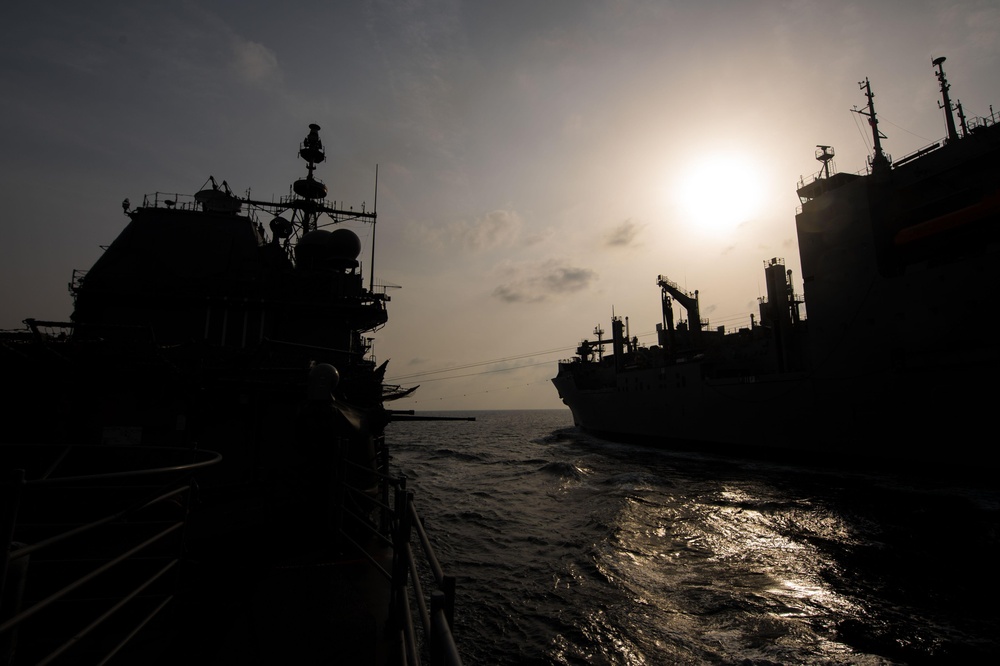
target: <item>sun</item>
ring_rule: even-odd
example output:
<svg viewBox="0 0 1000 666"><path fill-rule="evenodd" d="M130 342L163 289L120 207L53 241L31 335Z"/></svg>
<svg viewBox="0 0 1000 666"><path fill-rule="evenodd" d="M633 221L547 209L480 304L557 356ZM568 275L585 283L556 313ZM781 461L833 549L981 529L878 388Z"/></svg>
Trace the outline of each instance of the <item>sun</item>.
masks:
<svg viewBox="0 0 1000 666"><path fill-rule="evenodd" d="M672 194L682 216L681 224L693 230L717 234L733 231L737 226L758 214L764 200L762 178L758 168L750 160L735 154L718 153L696 159L673 185Z"/></svg>

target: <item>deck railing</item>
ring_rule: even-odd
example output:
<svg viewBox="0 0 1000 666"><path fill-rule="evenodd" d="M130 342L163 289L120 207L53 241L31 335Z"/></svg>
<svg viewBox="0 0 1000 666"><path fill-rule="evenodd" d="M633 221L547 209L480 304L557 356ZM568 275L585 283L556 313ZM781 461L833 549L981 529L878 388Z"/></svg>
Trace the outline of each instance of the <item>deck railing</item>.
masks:
<svg viewBox="0 0 1000 666"><path fill-rule="evenodd" d="M24 465L5 446L4 475L0 483L0 664L47 664L64 657L75 663L104 663L110 660L173 601L182 563L183 541L195 471L220 461L215 452L147 447L35 447L29 452L36 462ZM335 485L334 522L342 540L364 555L389 583L385 632L389 646L397 650L390 663L418 666L423 660L435 666L462 665L452 632L455 602L455 578L444 574L404 478L388 475L388 449L379 441L376 470L344 460ZM129 469L137 459L150 460L152 453L192 456L183 463ZM101 457L98 465L113 471L69 470L87 450ZM377 482L364 489L347 481L374 478ZM414 543L420 546L422 558L415 553Z"/></svg>
<svg viewBox="0 0 1000 666"><path fill-rule="evenodd" d="M48 664L63 656L77 663L103 663L109 660L173 600L194 472L221 460L216 452L142 447L35 447L12 454L14 448L5 446L7 472L0 483L0 662L6 664ZM164 464L133 469L119 463L134 461L137 453L162 458ZM80 457L93 453L106 471L93 471L93 460L85 461ZM178 464L179 454L187 460ZM14 466L26 461L38 463Z"/></svg>
<svg viewBox="0 0 1000 666"><path fill-rule="evenodd" d="M396 635L390 642L398 646L400 652L394 656L392 663L419 666L422 657L427 657L431 666L461 666L462 662L453 635L456 579L444 573L415 505L413 492L406 490L406 477L394 477L388 474L388 453L383 441L376 446L378 489L376 493L346 483L346 471L351 468L365 473L371 470L348 461L341 465L340 493L337 504L339 515L335 519L343 539L351 543L370 560L390 583L389 615L385 631ZM359 533L390 548L392 553L391 570L387 571L356 538ZM422 569L427 571L434 590L425 590L421 574ZM416 556L412 537L415 530L422 557ZM414 605L417 612L415 621L413 611Z"/></svg>

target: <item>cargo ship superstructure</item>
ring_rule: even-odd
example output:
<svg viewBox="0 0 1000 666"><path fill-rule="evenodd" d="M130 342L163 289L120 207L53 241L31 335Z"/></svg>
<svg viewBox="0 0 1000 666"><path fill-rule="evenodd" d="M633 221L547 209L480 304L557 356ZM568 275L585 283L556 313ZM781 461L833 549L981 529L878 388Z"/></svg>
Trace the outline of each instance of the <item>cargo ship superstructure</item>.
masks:
<svg viewBox="0 0 1000 666"><path fill-rule="evenodd" d="M998 342L988 325L975 323L993 304L1000 235L1000 129L995 116L968 119L960 104L952 104L941 58L933 61L941 85L948 137L894 163L884 151L869 80L860 83L868 103L860 111L872 128L874 151L864 174L838 173L832 168L833 148L818 145L819 174L797 187L802 206L795 219L805 298L795 293L792 274L778 257L765 262L767 294L746 326L735 331L713 329L700 317L698 292L686 293L665 276L658 276L663 314L656 345L645 347L629 336L627 319L613 318L610 340L598 326L596 341L583 340L574 359L561 362L553 382L581 428L609 438L661 442L765 447L824 452L852 451L879 456L954 457L957 449L972 448L988 417L993 392L986 383L998 366ZM673 304L679 305L688 315L675 325Z"/></svg>

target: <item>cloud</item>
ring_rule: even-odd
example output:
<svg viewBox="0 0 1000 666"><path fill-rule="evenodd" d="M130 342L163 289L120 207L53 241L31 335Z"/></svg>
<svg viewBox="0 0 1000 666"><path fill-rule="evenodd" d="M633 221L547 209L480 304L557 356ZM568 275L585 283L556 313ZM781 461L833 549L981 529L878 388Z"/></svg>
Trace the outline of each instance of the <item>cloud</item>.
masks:
<svg viewBox="0 0 1000 666"><path fill-rule="evenodd" d="M605 241L608 246L621 247L632 245L641 230L645 225L634 223L630 217L624 221L609 233L605 236Z"/></svg>
<svg viewBox="0 0 1000 666"><path fill-rule="evenodd" d="M476 220L470 225L463 223L454 227L452 232L465 249L477 251L499 246L507 246L513 243L518 237L522 223L520 216L512 211L496 210Z"/></svg>
<svg viewBox="0 0 1000 666"><path fill-rule="evenodd" d="M522 226L522 219L516 212L508 210L495 210L472 221L461 220L439 228L430 228L424 227L414 229L415 233L424 240L443 249L458 247L467 252L480 253L496 248L513 246L518 240Z"/></svg>
<svg viewBox="0 0 1000 666"><path fill-rule="evenodd" d="M494 289L493 296L507 303L533 303L545 301L552 295L577 292L586 289L598 278L598 274L591 269L565 265L561 261L551 260L540 264L528 265L509 269L512 279Z"/></svg>
<svg viewBox="0 0 1000 666"><path fill-rule="evenodd" d="M249 84L260 85L280 80L280 71L276 54L262 44L234 36L231 43L233 58L233 65L237 75L241 80Z"/></svg>
<svg viewBox="0 0 1000 666"><path fill-rule="evenodd" d="M461 159L462 143L466 130L463 110L468 102L465 86L469 73L477 70L477 56L468 43L463 18L464 8L449 0L398 2L377 0L366 4L366 25L373 49L374 60L381 69L381 80L392 97L398 129L406 134L409 143L440 162L442 171L450 170L464 177L467 172Z"/></svg>

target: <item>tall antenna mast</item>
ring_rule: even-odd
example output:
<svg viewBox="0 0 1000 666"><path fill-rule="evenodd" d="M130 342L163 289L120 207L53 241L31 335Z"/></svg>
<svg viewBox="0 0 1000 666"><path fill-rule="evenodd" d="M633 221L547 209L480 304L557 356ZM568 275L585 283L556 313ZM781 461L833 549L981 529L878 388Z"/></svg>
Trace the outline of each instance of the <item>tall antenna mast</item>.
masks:
<svg viewBox="0 0 1000 666"><path fill-rule="evenodd" d="M950 99L949 92L950 86L947 82L946 78L942 65L946 58L943 56L933 60L932 64L937 67L937 77L940 83L940 89L942 94L943 102L938 107L945 110L945 116L948 132L948 141L954 141L959 139L958 134L953 115L953 107Z"/></svg>
<svg viewBox="0 0 1000 666"><path fill-rule="evenodd" d="M852 110L860 115L866 116L872 129L874 149L874 154L871 160L872 172L881 171L889 167L889 162L882 150L881 143L881 138L888 138L879 131L877 118L874 106L874 95L871 90L869 79L867 77L864 81L859 83L860 88L864 90L868 102L866 107L867 111Z"/></svg>
<svg viewBox="0 0 1000 666"><path fill-rule="evenodd" d="M372 215L372 235L370 269L370 290L373 294L375 290L374 279L375 242L375 236L377 216L377 202L378 180L378 165L376 165L375 184L375 188Z"/></svg>

